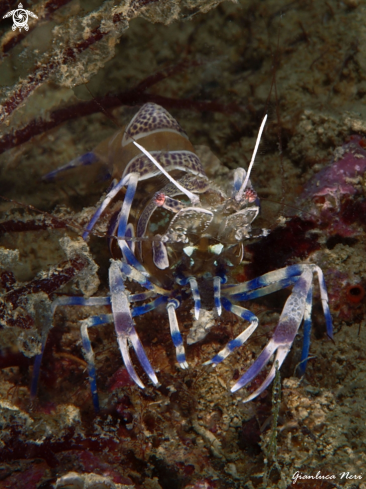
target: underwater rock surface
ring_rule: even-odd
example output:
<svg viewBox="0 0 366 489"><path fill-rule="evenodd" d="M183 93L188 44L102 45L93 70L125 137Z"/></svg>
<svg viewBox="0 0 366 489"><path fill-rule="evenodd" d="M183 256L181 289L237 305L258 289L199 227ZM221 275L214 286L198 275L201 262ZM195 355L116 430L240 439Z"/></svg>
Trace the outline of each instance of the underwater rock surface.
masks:
<svg viewBox="0 0 366 489"><path fill-rule="evenodd" d="M1 21L1 98L3 122L0 127L0 195L17 202L1 201L0 244L0 487L46 489L72 483L76 487L123 487L160 489L292 488L292 474L336 474L335 481L297 481L297 487L330 489L336 486L364 489L366 480L339 479L340 472L362 475L365 471L366 320L365 181L363 169L364 158L366 73L366 23L362 2L281 2L277 1L225 3L203 15L212 3L180 3L168 10L163 2L36 2L27 6L41 18L25 37L11 30L11 22ZM87 245L79 236L109 184L97 173L76 170L47 185L41 176L88 151L129 121L139 106L149 100L161 104L177 118L195 146L203 145L216 155L210 177L224 179L229 169L248 165L260 121L268 111L269 119L251 179L263 206L258 226L272 229L268 237L247 244L245 263L236 270L238 282L286 265L306 261L319 265L324 271L335 329L335 343L327 341L318 290L314 290L313 335L305 378L296 377L302 344L302 329L281 372L281 396L270 387L260 398L246 405L241 402L248 392L229 393L229 389L256 359L275 328L288 291L243 305L260 317L260 326L249 343L212 371L201 365L243 330L243 322L227 312L213 324L204 340L187 345L188 372L178 370L165 311L157 311L136 321L139 334L162 385L156 389L150 385L143 391L132 385L121 359L112 325L92 329L91 338L96 357L101 414L94 414L85 363L81 351L79 321L91 315L90 308L58 308L46 347L37 398L31 406L29 393L34 355L39 352L42 329L52 300L59 295L106 295L109 254L105 219ZM180 309L178 319L186 342L190 334L193 302ZM334 170L350 161L344 149L356 145L350 173L333 176ZM149 22L152 18L165 23L177 17L191 20L164 25ZM1 17L16 4L1 6ZM346 192L326 193L331 188L341 186ZM93 314L109 312L102 307Z"/></svg>
<svg viewBox="0 0 366 489"><path fill-rule="evenodd" d="M128 29L130 21L140 16L154 23L158 22L167 25L181 19L187 20L201 11L205 13L219 4L220 0L148 0L138 0L115 2L71 2L62 0L54 2L43 2L33 5L34 14L38 17L37 21L30 20L30 30L26 35L16 29L3 35L0 40L0 48L3 77L10 86L0 91L0 124L4 121L37 89L49 81L64 87L73 87L88 82L115 54L115 48L123 33ZM11 58L14 52L27 62L6 74L6 68L11 66ZM0 8L5 13L7 4ZM17 69L19 76L17 80Z"/></svg>

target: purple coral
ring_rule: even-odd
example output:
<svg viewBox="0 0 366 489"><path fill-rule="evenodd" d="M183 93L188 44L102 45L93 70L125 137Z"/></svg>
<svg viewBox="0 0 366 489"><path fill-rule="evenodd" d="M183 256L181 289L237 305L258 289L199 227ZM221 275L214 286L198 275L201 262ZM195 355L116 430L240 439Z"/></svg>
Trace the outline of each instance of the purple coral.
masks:
<svg viewBox="0 0 366 489"><path fill-rule="evenodd" d="M360 191L359 179L366 171L366 157L365 140L358 136L351 136L349 141L335 150L335 155L330 164L312 177L305 187L303 192L298 201L298 206L306 210L308 218L313 216L331 241L328 245L332 248L339 242L339 238L346 238L357 236L360 231L360 225L364 226L366 222L364 217L366 205L365 199Z"/></svg>
<svg viewBox="0 0 366 489"><path fill-rule="evenodd" d="M363 139L359 136L351 136L350 141L336 150L335 156L330 165L325 168L312 177L305 187L302 197L304 199L311 197L317 197L329 195L340 196L343 194L348 194L353 195L356 191L355 186L348 180L363 174L366 170L366 151L362 145Z"/></svg>

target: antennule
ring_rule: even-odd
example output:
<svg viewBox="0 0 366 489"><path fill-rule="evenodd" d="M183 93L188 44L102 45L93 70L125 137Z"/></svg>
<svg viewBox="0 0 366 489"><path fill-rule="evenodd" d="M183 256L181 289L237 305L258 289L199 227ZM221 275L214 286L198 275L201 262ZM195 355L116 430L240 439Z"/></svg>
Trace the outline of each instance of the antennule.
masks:
<svg viewBox="0 0 366 489"><path fill-rule="evenodd" d="M241 187L235 197L235 199L238 203L240 201L242 197L248 183L250 174L253 166L256 155L264 128L267 118L268 114L266 114L261 124L258 135L253 153L248 169L245 179Z"/></svg>
<svg viewBox="0 0 366 489"><path fill-rule="evenodd" d="M135 141L133 141L134 145L140 149L149 159L150 161L154 163L159 170L183 193L189 198L192 204L197 204L201 201L199 201L199 197L188 190L186 189L181 185L172 177L169 174L145 148Z"/></svg>

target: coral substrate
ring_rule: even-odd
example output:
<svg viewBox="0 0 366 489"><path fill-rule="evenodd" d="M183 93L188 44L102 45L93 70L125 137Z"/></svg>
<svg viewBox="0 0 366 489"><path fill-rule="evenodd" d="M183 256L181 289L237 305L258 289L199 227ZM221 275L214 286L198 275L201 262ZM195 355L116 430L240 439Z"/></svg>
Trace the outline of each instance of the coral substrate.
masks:
<svg viewBox="0 0 366 489"><path fill-rule="evenodd" d="M0 201L0 487L8 489L101 489L251 489L292 487L295 472L314 478L297 479L295 487L365 489L366 305L366 213L366 108L366 29L364 4L360 1L294 2L274 1L229 3L207 2L86 2L74 1L36 2L26 7L38 14L39 22L31 19L29 33L11 31L11 19L1 21L1 54L0 195L9 200ZM237 283L287 265L304 262L318 264L324 272L334 324L334 343L326 337L318 287L314 291L312 343L305 377L297 375L302 345L301 330L274 386L248 405L241 401L263 381L262 375L245 391L230 395L230 387L258 356L270 339L290 290L243 304L257 315L261 324L249 342L214 370L201 365L244 329L243 322L227 311L219 318L208 318L211 327L203 340L187 345L188 371L181 371L177 366L165 310L157 310L136 319L136 327L161 384L155 389L138 369L147 387L144 391L132 383L122 363L112 324L93 329L90 334L95 355L101 412L95 415L82 351L79 321L95 314L109 313L108 308L58 307L52 322L51 303L59 295L108 295L109 250L105 236L107 219L103 218L87 244L80 235L109 185L100 168L72 170L51 183L41 179L43 175L89 151L129 121L143 103L150 101L163 105L180 123L208 166L210 178L225 179L230 169L248 165L262 116L270 114L251 179L263 205L257 226L271 229L269 236L247 242L245 262L235 270ZM29 401L34 356L38 354L46 324L49 329L36 400ZM193 301L187 299L177 313L185 341L191 337ZM1 17L18 3L10 1L0 5Z"/></svg>

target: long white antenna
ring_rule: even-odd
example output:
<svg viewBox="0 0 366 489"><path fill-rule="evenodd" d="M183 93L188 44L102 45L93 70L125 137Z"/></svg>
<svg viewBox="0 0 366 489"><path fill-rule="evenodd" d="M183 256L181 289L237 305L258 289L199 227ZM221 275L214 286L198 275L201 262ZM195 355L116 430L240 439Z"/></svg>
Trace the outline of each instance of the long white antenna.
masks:
<svg viewBox="0 0 366 489"><path fill-rule="evenodd" d="M244 181L241 187L235 197L235 201L240 201L244 192L245 189L248 183L250 174L253 166L256 155L260 142L262 134L267 118L268 114L266 114L261 124L256 142L251 161L249 165L245 180Z"/></svg>
<svg viewBox="0 0 366 489"><path fill-rule="evenodd" d="M138 147L156 166L177 188L188 197L193 204L197 204L201 201L199 201L199 197L188 190L181 185L172 177L169 174L145 148L138 143L134 141L133 142L137 148Z"/></svg>

